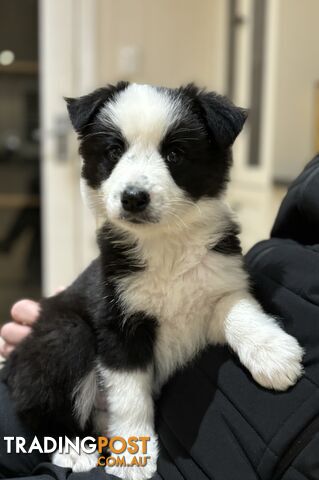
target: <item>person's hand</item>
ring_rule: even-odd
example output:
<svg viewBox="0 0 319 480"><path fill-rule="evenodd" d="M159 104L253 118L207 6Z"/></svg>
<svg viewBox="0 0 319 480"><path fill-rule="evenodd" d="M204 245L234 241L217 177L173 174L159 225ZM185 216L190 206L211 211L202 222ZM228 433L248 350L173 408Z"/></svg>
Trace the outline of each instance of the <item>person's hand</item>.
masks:
<svg viewBox="0 0 319 480"><path fill-rule="evenodd" d="M2 337L2 341L0 345L0 355L7 358L14 349L31 331L31 326L37 319L39 315L39 304L31 300L26 299L16 302L11 309L11 315L12 321L11 321L3 326L0 331L0 336Z"/></svg>

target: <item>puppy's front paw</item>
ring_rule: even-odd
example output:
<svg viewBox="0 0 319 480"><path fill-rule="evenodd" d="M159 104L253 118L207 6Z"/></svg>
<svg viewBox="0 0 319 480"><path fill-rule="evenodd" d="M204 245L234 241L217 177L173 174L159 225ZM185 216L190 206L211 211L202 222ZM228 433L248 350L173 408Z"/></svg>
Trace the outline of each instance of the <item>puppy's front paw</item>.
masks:
<svg viewBox="0 0 319 480"><path fill-rule="evenodd" d="M265 339L262 344L255 346L249 362L249 369L254 379L265 388L283 391L295 384L302 374L303 370L302 364L303 350L295 338L289 335L280 329L276 329L271 336Z"/></svg>
<svg viewBox="0 0 319 480"><path fill-rule="evenodd" d="M66 468L71 468L75 472L87 472L91 470L97 466L98 458L98 453L90 453L90 454L82 452L78 453L71 449L68 453L61 453L57 452L53 454L52 459L52 463L59 466Z"/></svg>

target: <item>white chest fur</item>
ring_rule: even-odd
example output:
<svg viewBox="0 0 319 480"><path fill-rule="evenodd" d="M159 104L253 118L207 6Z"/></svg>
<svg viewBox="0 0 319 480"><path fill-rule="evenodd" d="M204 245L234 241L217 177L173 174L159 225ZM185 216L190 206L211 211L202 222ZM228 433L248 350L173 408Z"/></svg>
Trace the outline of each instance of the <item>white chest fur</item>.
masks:
<svg viewBox="0 0 319 480"><path fill-rule="evenodd" d="M209 239L207 233L195 232L191 235L176 238L169 237L153 240L149 243L144 241L141 254L146 265L145 269L122 280L120 284L121 299L128 314L138 311L142 311L157 318L159 325L155 349L155 361L159 384L164 382L173 372L177 368L183 365L207 344L207 324L212 320L214 312L214 304L224 295L242 287L246 280L240 258L236 256L225 256L208 249Z"/></svg>

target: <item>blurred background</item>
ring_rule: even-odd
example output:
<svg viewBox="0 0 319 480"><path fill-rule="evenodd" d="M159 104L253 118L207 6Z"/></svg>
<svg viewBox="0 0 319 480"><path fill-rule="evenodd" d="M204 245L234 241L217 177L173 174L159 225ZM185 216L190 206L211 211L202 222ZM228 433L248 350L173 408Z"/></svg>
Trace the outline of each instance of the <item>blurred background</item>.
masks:
<svg viewBox="0 0 319 480"><path fill-rule="evenodd" d="M40 293L51 294L58 286L68 284L88 263L96 252L94 236L95 223L81 203L79 191L80 162L75 137L71 130L62 97L83 94L98 86L121 79L171 86L176 86L191 81L228 95L234 102L251 110L249 121L234 148L234 165L228 198L243 224L242 240L245 251L259 240L267 237L280 202L289 184L318 150L319 112L319 45L317 37L319 0L6 0L0 0L0 322L7 321L10 304L19 297L39 297Z"/></svg>

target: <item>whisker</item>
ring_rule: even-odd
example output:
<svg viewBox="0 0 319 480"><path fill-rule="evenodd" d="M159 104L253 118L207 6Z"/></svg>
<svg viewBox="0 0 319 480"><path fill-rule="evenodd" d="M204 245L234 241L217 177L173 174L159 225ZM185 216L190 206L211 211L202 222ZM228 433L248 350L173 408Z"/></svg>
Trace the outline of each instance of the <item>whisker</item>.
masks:
<svg viewBox="0 0 319 480"><path fill-rule="evenodd" d="M168 214L176 218L185 229L188 229L189 227L183 220L179 215L174 212L173 212L170 210L168 210Z"/></svg>
<svg viewBox="0 0 319 480"><path fill-rule="evenodd" d="M197 203L192 202L188 200L177 200L171 199L173 200L170 200L169 204L182 205L189 205L194 207L197 208L197 209L201 216L202 215L202 211Z"/></svg>

